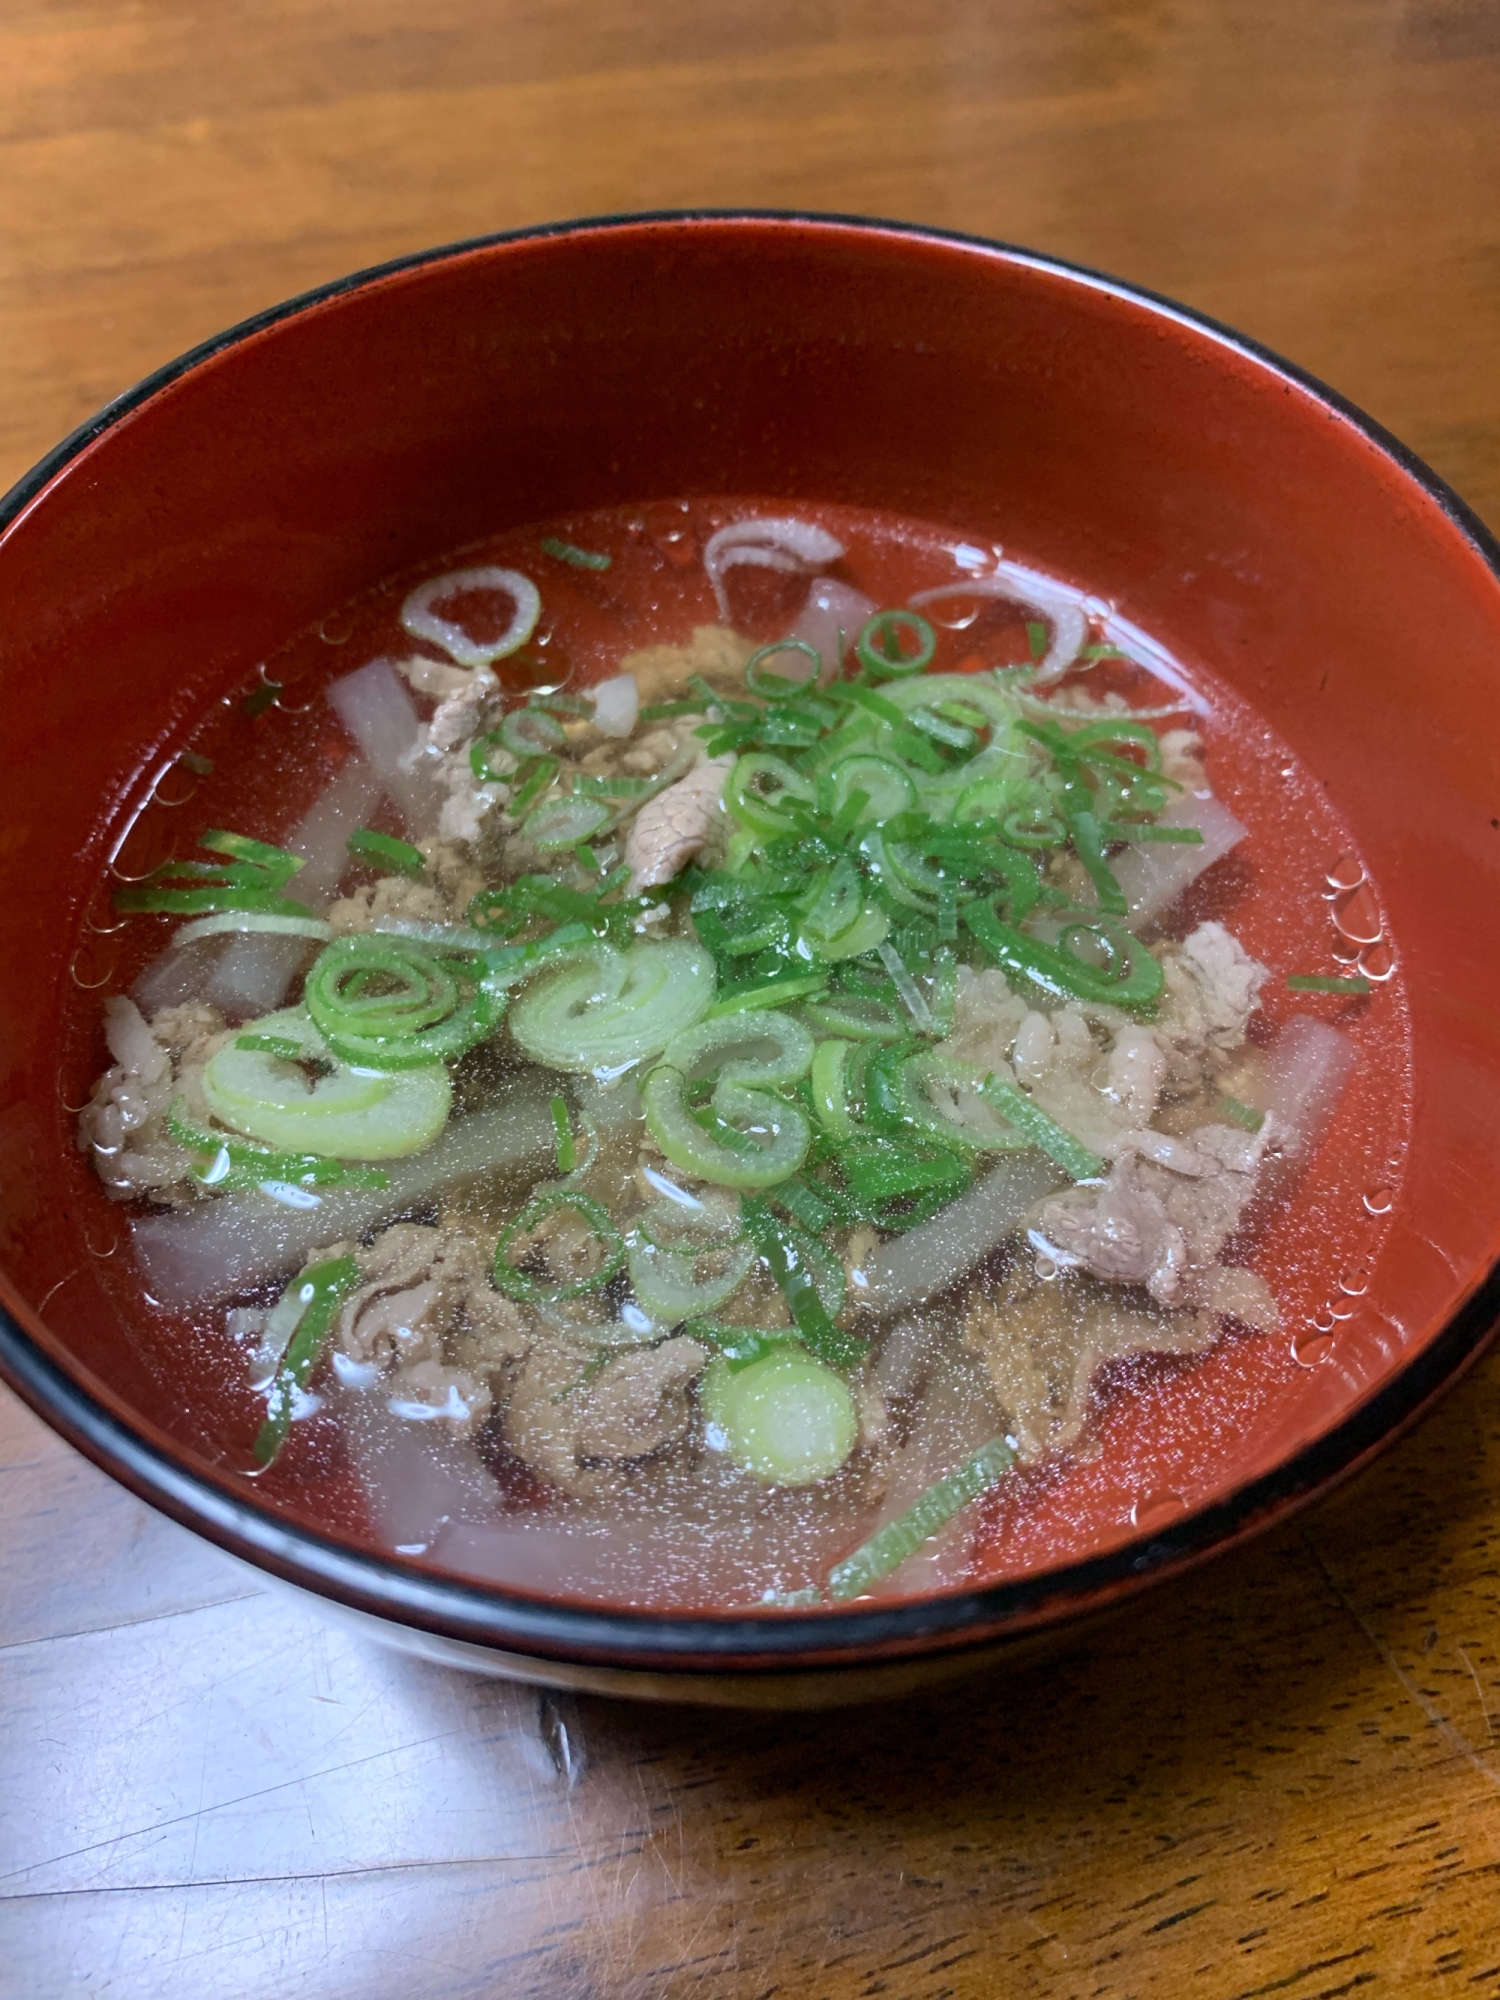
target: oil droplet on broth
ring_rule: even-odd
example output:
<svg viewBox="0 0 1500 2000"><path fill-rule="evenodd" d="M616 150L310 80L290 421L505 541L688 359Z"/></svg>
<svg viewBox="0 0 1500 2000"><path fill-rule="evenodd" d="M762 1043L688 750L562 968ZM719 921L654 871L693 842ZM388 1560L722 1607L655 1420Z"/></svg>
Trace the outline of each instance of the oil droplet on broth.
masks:
<svg viewBox="0 0 1500 2000"><path fill-rule="evenodd" d="M1381 915L1368 885L1361 885L1344 896L1334 905L1333 920L1336 928L1344 938L1358 945L1374 945L1381 940L1383 929Z"/></svg>
<svg viewBox="0 0 1500 2000"><path fill-rule="evenodd" d="M1390 1213L1394 1200L1394 1191L1391 1187L1382 1185L1367 1191L1362 1198L1364 1207L1371 1215L1380 1216Z"/></svg>
<svg viewBox="0 0 1500 2000"><path fill-rule="evenodd" d="M1368 1290L1371 1274L1368 1266L1358 1265L1349 1268L1342 1273L1338 1281L1340 1289L1346 1296L1356 1298L1363 1296Z"/></svg>
<svg viewBox="0 0 1500 2000"><path fill-rule="evenodd" d="M1300 1365L1312 1367L1327 1364L1335 1358L1335 1341L1330 1329L1325 1331L1311 1330L1297 1336L1292 1345L1293 1360Z"/></svg>
<svg viewBox="0 0 1500 2000"><path fill-rule="evenodd" d="M1366 881L1362 865L1354 856L1346 854L1340 857L1328 872L1325 878L1331 892L1335 894L1357 888Z"/></svg>
<svg viewBox="0 0 1500 2000"><path fill-rule="evenodd" d="M74 984L84 991L91 991L104 986L113 976L116 963L115 949L96 942L85 942L75 953L70 966L70 975Z"/></svg>
<svg viewBox="0 0 1500 2000"><path fill-rule="evenodd" d="M1360 970L1366 978L1377 984L1383 984L1393 976L1396 963L1394 953L1388 943L1380 941L1359 951L1357 962Z"/></svg>
<svg viewBox="0 0 1500 2000"><path fill-rule="evenodd" d="M1137 1499L1131 1510L1131 1524L1147 1533L1167 1527L1187 1512L1187 1502L1183 1496L1173 1491L1158 1491Z"/></svg>
<svg viewBox="0 0 1500 2000"><path fill-rule="evenodd" d="M685 517L690 511L687 503L671 503L648 509L643 518L643 526L647 537L660 555L674 567L685 568L697 559L698 549L697 542Z"/></svg>

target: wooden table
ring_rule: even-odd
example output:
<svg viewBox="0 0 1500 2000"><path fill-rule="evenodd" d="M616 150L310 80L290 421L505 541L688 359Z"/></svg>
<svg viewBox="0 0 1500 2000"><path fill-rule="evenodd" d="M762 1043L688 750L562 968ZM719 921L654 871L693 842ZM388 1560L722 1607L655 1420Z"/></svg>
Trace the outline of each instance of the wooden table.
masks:
<svg viewBox="0 0 1500 2000"><path fill-rule="evenodd" d="M0 1407L0 2000L366 2000L514 1996L577 2000L1054 1996L1500 1995L1500 1359L1491 1360L1411 1439L1335 1501L1100 1631L1065 1663L895 1709L822 1720L666 1712L549 1697L410 1664L344 1637L115 1489L8 1399ZM548 217L663 205L756 203L879 212L996 234L1124 273L1242 326L1339 385L1427 456L1492 521L1500 522L1500 16L1491 0L935 0L705 0L699 7L411 0L11 0L0 19L0 485L109 395L208 332L306 285L421 245Z"/></svg>

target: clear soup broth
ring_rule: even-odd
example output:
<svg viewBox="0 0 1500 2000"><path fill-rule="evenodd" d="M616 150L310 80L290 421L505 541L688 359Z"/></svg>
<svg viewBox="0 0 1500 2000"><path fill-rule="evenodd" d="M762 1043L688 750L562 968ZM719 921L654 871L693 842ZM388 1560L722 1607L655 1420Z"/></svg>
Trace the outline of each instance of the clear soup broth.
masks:
<svg viewBox="0 0 1500 2000"><path fill-rule="evenodd" d="M1217 1457L1267 1416L1366 1287L1400 1183L1409 1107L1406 1024L1377 889L1311 775L1214 672L1018 554L885 512L738 498L653 502L513 530L387 582L287 644L246 694L218 706L121 836L92 922L125 926L118 978L81 998L76 1041L109 1057L78 1120L78 1143L128 1217L129 1249L109 1264L124 1326L191 1399L194 1379L233 1383L241 1428L222 1450L247 1481L323 1496L326 1517L411 1558L530 1590L630 1606L785 1612L1013 1577L1158 1526L1212 1487Z"/></svg>

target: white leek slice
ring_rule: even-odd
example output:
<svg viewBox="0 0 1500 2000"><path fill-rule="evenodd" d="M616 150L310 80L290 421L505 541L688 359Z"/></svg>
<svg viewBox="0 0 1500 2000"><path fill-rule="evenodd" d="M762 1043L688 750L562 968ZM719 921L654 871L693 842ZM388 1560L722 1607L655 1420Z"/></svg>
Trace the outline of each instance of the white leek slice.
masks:
<svg viewBox="0 0 1500 2000"><path fill-rule="evenodd" d="M203 1093L214 1116L233 1129L273 1147L343 1159L367 1161L397 1157L422 1150L442 1132L451 1106L452 1084L441 1063L391 1073L353 1067L334 1058L304 1008L285 1009L248 1024L242 1032L298 1044L307 1063L322 1066L326 1073L313 1076L297 1061L238 1046L239 1035L218 1050L204 1067Z"/></svg>
<svg viewBox="0 0 1500 2000"><path fill-rule="evenodd" d="M529 987L508 1016L515 1041L535 1061L556 1070L591 1073L614 1070L660 1052L673 1037L702 1019L713 999L715 984L714 960L702 946L687 938L638 943L623 953L603 945L591 957Z"/></svg>
<svg viewBox="0 0 1500 2000"><path fill-rule="evenodd" d="M540 615L541 601L536 585L520 571L497 567L482 567L449 573L422 583L407 596L401 611L401 624L410 636L438 645L463 667L484 668L516 651L532 635ZM463 593L491 591L510 595L514 605L511 621L499 638L488 643L478 641L453 620L441 616L436 608L444 600Z"/></svg>

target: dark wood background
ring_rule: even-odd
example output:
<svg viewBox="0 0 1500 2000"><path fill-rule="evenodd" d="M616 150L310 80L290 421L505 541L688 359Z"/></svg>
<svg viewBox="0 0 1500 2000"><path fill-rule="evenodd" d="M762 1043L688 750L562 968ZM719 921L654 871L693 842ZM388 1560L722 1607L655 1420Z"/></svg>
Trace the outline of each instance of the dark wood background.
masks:
<svg viewBox="0 0 1500 2000"><path fill-rule="evenodd" d="M733 2000L1085 2000L1500 1994L1500 1364L1491 1359L1407 1442L1331 1503L1104 1628L1064 1662L894 1708L816 1719L658 1711L550 1696L413 1665L327 1630L306 1608L146 1511L0 1397L0 2000L459 2000L654 2000L697 1992ZM699 5L521 0L5 0L0 35L0 486L109 395L218 327L324 278L420 246L539 219L674 204L796 205L884 214L990 233L1097 265L1181 297L1283 350L1365 405L1500 524L1500 10L1493 0L710 0Z"/></svg>

